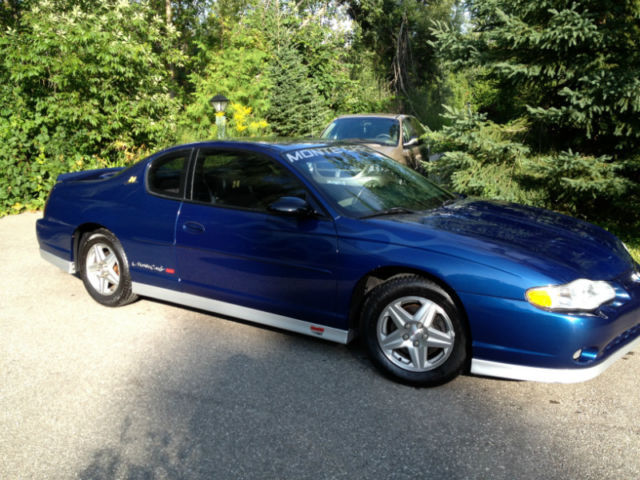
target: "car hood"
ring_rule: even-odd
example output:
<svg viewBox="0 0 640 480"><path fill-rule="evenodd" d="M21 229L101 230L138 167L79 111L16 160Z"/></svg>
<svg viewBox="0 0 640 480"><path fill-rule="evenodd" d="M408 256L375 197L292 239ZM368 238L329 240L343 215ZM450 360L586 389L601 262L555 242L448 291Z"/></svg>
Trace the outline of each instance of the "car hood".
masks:
<svg viewBox="0 0 640 480"><path fill-rule="evenodd" d="M385 218L403 224L413 229L418 226L426 227L439 238L435 243L446 242L444 250L457 256L463 256L473 261L490 265L501 259L533 268L554 278L566 281L582 277L593 279L611 279L634 267L633 261L618 239L604 229L568 216L541 209L505 203L472 199L464 199L428 212ZM457 238L449 238L450 233Z"/></svg>

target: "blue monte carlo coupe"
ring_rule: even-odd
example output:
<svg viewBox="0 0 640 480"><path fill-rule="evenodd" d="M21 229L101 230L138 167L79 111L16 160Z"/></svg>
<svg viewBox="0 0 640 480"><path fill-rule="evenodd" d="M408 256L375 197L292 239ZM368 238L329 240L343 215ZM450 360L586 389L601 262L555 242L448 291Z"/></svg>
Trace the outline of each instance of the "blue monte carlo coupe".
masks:
<svg viewBox="0 0 640 480"><path fill-rule="evenodd" d="M580 382L598 375L617 359L640 344L640 268L617 238L600 228L566 216L534 208L456 196L436 186L413 171L364 146L344 144L285 144L210 142L171 147L126 169L95 170L60 175L36 228L42 256L69 273L78 273L92 298L107 306L125 305L142 295L347 344L359 332L373 363L395 379L409 384L431 386L447 382L463 371L506 378L555 382Z"/></svg>

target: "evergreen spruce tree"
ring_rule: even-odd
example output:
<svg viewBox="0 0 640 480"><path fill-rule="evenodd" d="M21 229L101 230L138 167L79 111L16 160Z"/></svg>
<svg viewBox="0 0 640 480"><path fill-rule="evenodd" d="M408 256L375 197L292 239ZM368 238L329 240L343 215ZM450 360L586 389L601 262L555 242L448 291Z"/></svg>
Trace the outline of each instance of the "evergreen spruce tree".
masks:
<svg viewBox="0 0 640 480"><path fill-rule="evenodd" d="M329 112L311 79L299 53L294 46L287 42L279 46L276 52L269 72L272 84L270 107L266 116L273 130L278 136L287 137L319 135L321 129L328 120Z"/></svg>
<svg viewBox="0 0 640 480"><path fill-rule="evenodd" d="M519 157L517 163L504 163L503 173L513 179L512 188L538 188L546 206L601 220L638 201L640 134L640 3L634 0L477 0L470 3L474 22L472 31L465 33L455 31L442 24L436 29L437 49L456 68L481 70L488 81L493 83L509 104L499 118L492 118L490 108L488 121L495 120L504 129L515 122L527 129L517 136L528 151ZM467 150L473 157L475 185L485 175L495 175L495 170L478 168L483 162L492 163L492 158L479 156ZM494 138L480 136L486 124L478 124L474 146L492 145ZM633 211L638 219L637 204Z"/></svg>

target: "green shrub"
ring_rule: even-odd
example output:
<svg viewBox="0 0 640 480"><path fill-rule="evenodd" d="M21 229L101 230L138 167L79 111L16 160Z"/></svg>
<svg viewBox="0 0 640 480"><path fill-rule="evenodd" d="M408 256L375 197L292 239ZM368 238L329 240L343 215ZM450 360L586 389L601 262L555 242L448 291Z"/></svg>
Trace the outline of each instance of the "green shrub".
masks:
<svg viewBox="0 0 640 480"><path fill-rule="evenodd" d="M168 29L145 2L106 1L92 6L91 11L84 11L78 7L63 12L52 1L44 1L22 14L17 28L8 28L0 38L0 168L3 172L0 182L0 214L41 207L58 174L66 171L126 164L145 150L172 142L175 137L175 116L179 103L171 94L172 83L167 63L180 63L182 56L170 46L175 33Z"/></svg>

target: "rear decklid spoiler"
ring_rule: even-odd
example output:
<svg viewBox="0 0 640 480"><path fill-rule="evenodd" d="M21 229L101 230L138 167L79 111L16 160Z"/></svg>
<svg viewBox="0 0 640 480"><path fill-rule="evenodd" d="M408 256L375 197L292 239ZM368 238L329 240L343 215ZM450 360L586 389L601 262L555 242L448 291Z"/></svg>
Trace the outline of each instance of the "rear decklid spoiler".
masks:
<svg viewBox="0 0 640 480"><path fill-rule="evenodd" d="M72 181L79 181L100 180L112 177L125 168L123 167L114 167L112 168L96 169L83 171L60 174L57 178L57 183Z"/></svg>

